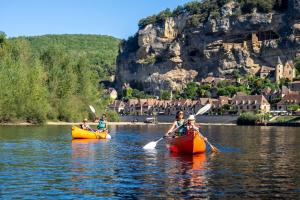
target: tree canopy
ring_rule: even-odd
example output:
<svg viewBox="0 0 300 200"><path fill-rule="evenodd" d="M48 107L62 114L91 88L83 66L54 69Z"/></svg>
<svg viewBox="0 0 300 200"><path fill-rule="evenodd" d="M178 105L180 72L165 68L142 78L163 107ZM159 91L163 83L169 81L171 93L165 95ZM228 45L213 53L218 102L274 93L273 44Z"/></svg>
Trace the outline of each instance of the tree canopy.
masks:
<svg viewBox="0 0 300 200"><path fill-rule="evenodd" d="M144 18L139 21L139 29L143 28L149 24L161 24L166 18L171 17L175 17L180 15L185 14L189 15L189 19L188 21L192 26L196 26L203 22L207 21L209 16L215 18L219 17L221 14L221 10L222 6L231 1L229 0L207 0L199 1L195 0L182 5L184 6L179 6L175 9L173 11L169 9L162 11L156 15L154 15ZM287 1L283 0L238 0L236 1L239 5L239 9L237 9L235 15L252 13L256 8L257 12L266 13L273 11L282 11L286 10L288 6Z"/></svg>
<svg viewBox="0 0 300 200"><path fill-rule="evenodd" d="M108 52L101 50L96 50L98 45L91 46L85 43L75 36L55 36L48 37L48 36L6 39L5 34L1 34L0 45L0 122L28 121L34 123L42 123L47 120L78 121L90 115L88 108L90 104L95 106L99 114L104 112L109 100L99 82L100 78L97 71L95 60L108 65L99 65L98 67L102 69L114 64L115 60L116 54L106 55L118 48L118 40L110 38L114 42L104 41L103 46ZM55 42L49 42L55 38L60 38ZM102 59L96 55L103 55ZM101 47L99 40L98 49ZM65 42L73 39L73 42ZM96 54L89 54L94 52Z"/></svg>

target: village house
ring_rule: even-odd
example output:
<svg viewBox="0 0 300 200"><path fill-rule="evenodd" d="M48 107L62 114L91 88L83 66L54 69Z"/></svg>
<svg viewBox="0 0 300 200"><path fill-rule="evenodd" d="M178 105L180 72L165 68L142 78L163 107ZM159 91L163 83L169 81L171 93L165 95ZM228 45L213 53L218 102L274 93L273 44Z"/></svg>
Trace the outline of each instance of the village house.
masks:
<svg viewBox="0 0 300 200"><path fill-rule="evenodd" d="M287 94L287 95L283 97L281 101L277 103L277 110L283 111L287 111L288 110L288 106L291 105L300 105L300 94Z"/></svg>
<svg viewBox="0 0 300 200"><path fill-rule="evenodd" d="M276 83L280 83L280 80L284 78L288 79L289 81L293 81L296 75L296 71L295 66L294 66L292 61L287 61L284 66L279 56L278 58L278 61L276 66L275 69L275 79Z"/></svg>
<svg viewBox="0 0 300 200"><path fill-rule="evenodd" d="M277 83L280 83L280 80L285 78L289 80L289 81L293 81L296 75L296 70L294 65L292 61L287 61L284 65L282 62L280 57L278 55L277 62L277 63L275 67L263 66L260 69L257 75L261 78L268 78L273 81Z"/></svg>
<svg viewBox="0 0 300 200"><path fill-rule="evenodd" d="M269 112L270 110L270 105L266 98L262 95L236 95L236 96L232 98L231 104L233 109L234 109L239 113L251 111L255 112L258 111L265 112Z"/></svg>
<svg viewBox="0 0 300 200"><path fill-rule="evenodd" d="M109 94L110 99L114 100L117 99L118 95L117 91L113 88L108 88L107 90L108 96Z"/></svg>
<svg viewBox="0 0 300 200"><path fill-rule="evenodd" d="M275 68L266 66L262 66L259 73L260 78L268 78L272 79L273 76L274 78Z"/></svg>
<svg viewBox="0 0 300 200"><path fill-rule="evenodd" d="M129 99L125 104L124 113L127 114L132 115L136 115L136 104L138 103L138 99Z"/></svg>
<svg viewBox="0 0 300 200"><path fill-rule="evenodd" d="M274 90L269 87L264 88L262 91L262 95L264 95L266 99L270 102L274 101L275 99L279 99L283 96L281 95L284 94L284 92L288 92L284 87L286 86L284 86L281 90L279 89L274 89ZM282 92L283 90L283 93Z"/></svg>
<svg viewBox="0 0 300 200"><path fill-rule="evenodd" d="M208 103L212 104L212 110L209 112L212 113L218 112L222 109L224 105L229 105L229 109L233 109L240 113L246 111L256 111L260 110L267 113L270 109L270 105L266 99L263 95L257 95L251 96L241 92L239 92L232 100L226 96L221 96L217 99L211 98L200 98L197 100L184 99L176 100L168 100L146 99L130 99L125 103L121 101L117 100L112 103L109 108L116 111L116 112L131 115L175 115L179 111L183 111L186 116L197 113L196 112Z"/></svg>
<svg viewBox="0 0 300 200"><path fill-rule="evenodd" d="M109 105L109 109L116 111L118 113L123 113L125 108L125 103L123 101L119 100L115 100L112 104Z"/></svg>

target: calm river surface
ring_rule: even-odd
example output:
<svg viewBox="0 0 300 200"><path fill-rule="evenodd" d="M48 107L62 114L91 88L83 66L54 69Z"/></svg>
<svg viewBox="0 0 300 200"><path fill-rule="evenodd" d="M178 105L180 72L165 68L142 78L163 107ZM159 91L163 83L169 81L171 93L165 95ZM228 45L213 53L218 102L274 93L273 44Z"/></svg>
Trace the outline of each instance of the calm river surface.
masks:
<svg viewBox="0 0 300 200"><path fill-rule="evenodd" d="M251 127L229 126L204 126L204 135L223 152L216 155L209 153L196 156L180 156L168 153L162 141L155 151L145 151L141 147L148 142L159 138L169 126L148 126L110 126L112 140L108 141L102 140L71 140L71 127L61 126L29 127L0 127L0 199L77 199L81 198L92 199L100 198L119 199L193 198L202 199L246 199L250 198L259 199L300 199L300 128L280 127Z"/></svg>

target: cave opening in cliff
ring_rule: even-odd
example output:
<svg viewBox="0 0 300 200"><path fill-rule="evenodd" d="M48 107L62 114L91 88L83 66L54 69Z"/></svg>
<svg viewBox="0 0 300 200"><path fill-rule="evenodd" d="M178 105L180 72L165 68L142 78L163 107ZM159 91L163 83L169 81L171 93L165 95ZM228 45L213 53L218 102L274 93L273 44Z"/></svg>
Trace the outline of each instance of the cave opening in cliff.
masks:
<svg viewBox="0 0 300 200"><path fill-rule="evenodd" d="M229 43L242 43L246 40L251 40L251 34L244 36L246 35L240 34L236 34L238 35L231 35L224 38L224 42Z"/></svg>
<svg viewBox="0 0 300 200"><path fill-rule="evenodd" d="M256 34L258 38L259 42L260 41L270 40L279 39L279 35L273 31L271 30L267 31L258 32L257 34Z"/></svg>

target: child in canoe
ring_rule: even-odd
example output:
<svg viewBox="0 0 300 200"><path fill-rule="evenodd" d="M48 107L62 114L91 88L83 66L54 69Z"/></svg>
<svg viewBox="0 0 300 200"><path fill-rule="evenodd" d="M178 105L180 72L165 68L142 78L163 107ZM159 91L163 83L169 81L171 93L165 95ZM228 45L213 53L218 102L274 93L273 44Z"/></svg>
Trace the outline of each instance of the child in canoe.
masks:
<svg viewBox="0 0 300 200"><path fill-rule="evenodd" d="M192 130L197 131L199 132L199 128L200 127L196 126L195 121L195 117L194 115L190 115L187 120L187 123L185 127L187 132L194 131Z"/></svg>
<svg viewBox="0 0 300 200"><path fill-rule="evenodd" d="M93 132L95 131L86 123L89 121L85 118L82 123L81 125L80 123L80 127L81 129Z"/></svg>
<svg viewBox="0 0 300 200"><path fill-rule="evenodd" d="M166 137L174 135L179 135L177 136L183 135L185 131L184 124L184 115L183 111L178 111L176 114L176 119L173 123L171 127L165 135ZM175 129L175 133L172 134L172 131L173 133Z"/></svg>
<svg viewBox="0 0 300 200"><path fill-rule="evenodd" d="M207 138L202 135L200 131L200 126L197 126L195 123L195 117L194 115L190 115L188 118L186 126L185 125L186 134L193 133L195 131L197 131L201 138L202 137L206 142L207 140Z"/></svg>
<svg viewBox="0 0 300 200"><path fill-rule="evenodd" d="M107 125L106 116L104 113L98 122L97 128L99 132L107 130Z"/></svg>

